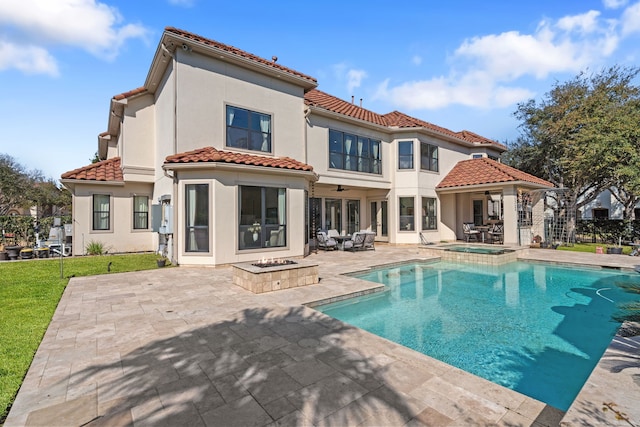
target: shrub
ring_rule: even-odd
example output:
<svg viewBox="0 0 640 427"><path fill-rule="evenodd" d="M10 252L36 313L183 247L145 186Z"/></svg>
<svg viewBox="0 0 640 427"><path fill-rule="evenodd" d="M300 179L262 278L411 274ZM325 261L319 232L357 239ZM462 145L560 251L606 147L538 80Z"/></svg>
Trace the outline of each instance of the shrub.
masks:
<svg viewBox="0 0 640 427"><path fill-rule="evenodd" d="M102 255L106 253L106 250L103 243L101 242L93 240L88 243L86 247L86 251L88 255Z"/></svg>

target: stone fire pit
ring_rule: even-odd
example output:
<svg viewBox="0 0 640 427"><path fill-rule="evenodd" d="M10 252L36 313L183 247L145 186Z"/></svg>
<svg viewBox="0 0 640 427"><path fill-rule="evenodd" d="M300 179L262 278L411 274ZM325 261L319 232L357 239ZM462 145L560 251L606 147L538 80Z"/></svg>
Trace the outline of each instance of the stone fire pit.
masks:
<svg viewBox="0 0 640 427"><path fill-rule="evenodd" d="M233 275L233 283L246 289L254 293L261 293L310 285L318 282L318 265L302 261L281 260L275 261L271 260L252 263L241 263L232 265Z"/></svg>

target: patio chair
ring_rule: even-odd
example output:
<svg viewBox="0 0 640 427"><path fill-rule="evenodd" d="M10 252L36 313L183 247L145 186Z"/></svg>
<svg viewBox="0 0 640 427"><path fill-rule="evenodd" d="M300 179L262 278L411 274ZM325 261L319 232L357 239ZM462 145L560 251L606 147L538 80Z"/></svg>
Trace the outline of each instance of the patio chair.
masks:
<svg viewBox="0 0 640 427"><path fill-rule="evenodd" d="M356 232L352 235L351 239L344 242L344 249L347 250L353 250L351 251L362 250L364 247L364 245L366 234L360 232Z"/></svg>
<svg viewBox="0 0 640 427"><path fill-rule="evenodd" d="M475 228L475 223L466 222L462 224L463 228L463 233L465 237L466 242L469 242L472 237L475 241L478 241L478 236L480 235L480 231L476 229Z"/></svg>
<svg viewBox="0 0 640 427"><path fill-rule="evenodd" d="M424 246L431 245L435 244L434 243L429 241L428 240L422 233L419 233L420 239L420 244Z"/></svg>
<svg viewBox="0 0 640 427"><path fill-rule="evenodd" d="M488 233L491 243L503 243L504 237L504 226L505 225L496 223L492 227L488 232Z"/></svg>
<svg viewBox="0 0 640 427"><path fill-rule="evenodd" d="M337 230L333 229L331 229L327 231L327 237L331 238L332 237L340 236L340 234Z"/></svg>
<svg viewBox="0 0 640 427"><path fill-rule="evenodd" d="M375 242L375 238L376 234L372 232L369 232L365 233L365 238L362 249L365 250L370 249L375 250L374 244Z"/></svg>
<svg viewBox="0 0 640 427"><path fill-rule="evenodd" d="M334 250L338 248L336 240L327 236L327 234L321 231L320 230L317 234L317 246L319 249L328 250Z"/></svg>

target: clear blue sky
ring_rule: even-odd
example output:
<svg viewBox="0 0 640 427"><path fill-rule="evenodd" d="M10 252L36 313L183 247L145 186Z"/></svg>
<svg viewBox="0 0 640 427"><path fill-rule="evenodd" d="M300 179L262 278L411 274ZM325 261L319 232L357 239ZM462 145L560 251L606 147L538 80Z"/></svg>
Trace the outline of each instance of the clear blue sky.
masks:
<svg viewBox="0 0 640 427"><path fill-rule="evenodd" d="M97 146L97 135L106 130L110 97L143 85L162 30L170 25L270 59L275 54L281 64L318 78L319 89L346 100L363 98L363 106L381 114L397 110L455 131L466 129L502 142L518 137L518 122L512 117L518 103L543 96L555 82L569 80L581 71L596 72L613 65L637 66L640 62L640 1L623 0L453 1L345 1L325 0L321 2L169 0L0 0L0 153L11 155L21 164L56 179L66 171L89 164Z"/></svg>

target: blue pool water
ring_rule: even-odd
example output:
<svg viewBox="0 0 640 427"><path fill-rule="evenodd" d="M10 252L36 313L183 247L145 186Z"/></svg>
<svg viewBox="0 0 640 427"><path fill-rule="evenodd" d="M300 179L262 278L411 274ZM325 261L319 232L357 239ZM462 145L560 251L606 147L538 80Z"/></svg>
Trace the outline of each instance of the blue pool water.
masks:
<svg viewBox="0 0 640 427"><path fill-rule="evenodd" d="M564 267L547 264L516 262L495 266L440 262L429 264L410 264L358 274L359 278L387 285L386 291L315 308L330 316L398 343L544 402L561 410L567 410L610 342L620 324L611 317L619 312L619 304L639 299L637 295L623 291L618 284L640 284L640 274L606 270Z"/></svg>

